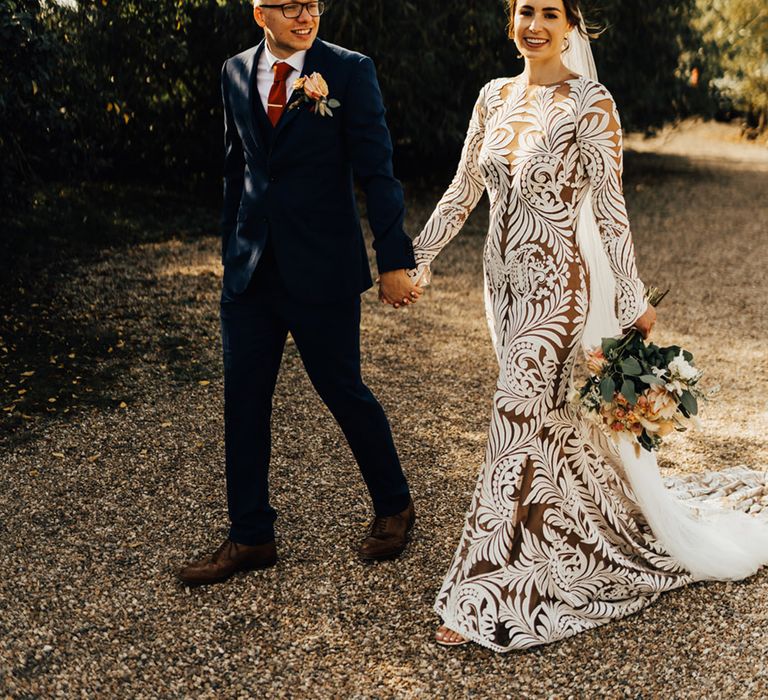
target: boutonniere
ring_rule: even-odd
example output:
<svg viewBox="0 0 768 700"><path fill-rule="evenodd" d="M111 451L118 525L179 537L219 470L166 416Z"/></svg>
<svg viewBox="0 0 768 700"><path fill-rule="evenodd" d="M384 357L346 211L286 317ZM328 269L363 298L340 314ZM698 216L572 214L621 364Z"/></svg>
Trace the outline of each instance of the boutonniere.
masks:
<svg viewBox="0 0 768 700"><path fill-rule="evenodd" d="M311 75L298 78L293 85L293 89L297 97L290 105L289 110L296 108L305 103L312 103L309 110L322 116L333 116L333 109L340 107L341 103L337 100L332 98L328 98L329 89L327 83L320 73L314 71Z"/></svg>

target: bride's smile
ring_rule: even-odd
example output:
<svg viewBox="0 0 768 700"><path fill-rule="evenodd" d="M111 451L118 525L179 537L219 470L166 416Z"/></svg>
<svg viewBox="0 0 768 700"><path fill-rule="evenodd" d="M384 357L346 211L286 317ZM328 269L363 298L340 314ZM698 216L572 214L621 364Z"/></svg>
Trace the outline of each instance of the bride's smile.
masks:
<svg viewBox="0 0 768 700"><path fill-rule="evenodd" d="M549 43L547 39L536 37L525 37L524 42L528 47L534 50L542 47Z"/></svg>

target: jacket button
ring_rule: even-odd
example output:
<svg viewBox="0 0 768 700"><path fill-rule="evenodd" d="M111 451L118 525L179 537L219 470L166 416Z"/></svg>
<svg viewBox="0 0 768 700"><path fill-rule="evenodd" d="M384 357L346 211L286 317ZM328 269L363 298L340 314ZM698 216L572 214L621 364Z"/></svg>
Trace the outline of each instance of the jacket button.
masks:
<svg viewBox="0 0 768 700"><path fill-rule="evenodd" d="M277 177L273 175L274 176L270 176L269 180L271 183L275 183L277 181Z"/></svg>

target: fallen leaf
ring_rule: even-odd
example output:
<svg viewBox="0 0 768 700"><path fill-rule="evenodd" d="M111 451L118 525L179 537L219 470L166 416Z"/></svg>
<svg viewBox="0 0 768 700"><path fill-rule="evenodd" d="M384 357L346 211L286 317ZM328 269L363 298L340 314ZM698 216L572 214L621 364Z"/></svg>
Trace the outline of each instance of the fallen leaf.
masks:
<svg viewBox="0 0 768 700"><path fill-rule="evenodd" d="M163 422L162 424L161 422L161 427L171 427L172 423L170 422Z"/></svg>
<svg viewBox="0 0 768 700"><path fill-rule="evenodd" d="M63 453L59 452L55 452L51 455L59 459L61 459L65 458L65 455Z"/></svg>
<svg viewBox="0 0 768 700"><path fill-rule="evenodd" d="M98 454L87 458L88 463L92 463L98 460L100 456L100 454Z"/></svg>
<svg viewBox="0 0 768 700"><path fill-rule="evenodd" d="M21 373L21 376L24 377L30 377L34 375L35 373L35 371L28 371Z"/></svg>
<svg viewBox="0 0 768 700"><path fill-rule="evenodd" d="M208 386L210 383L210 381L208 380L201 380L197 383L201 386Z"/></svg>
<svg viewBox="0 0 768 700"><path fill-rule="evenodd" d="M124 409L128 408L127 407L127 403L123 401L119 403L119 408Z"/></svg>

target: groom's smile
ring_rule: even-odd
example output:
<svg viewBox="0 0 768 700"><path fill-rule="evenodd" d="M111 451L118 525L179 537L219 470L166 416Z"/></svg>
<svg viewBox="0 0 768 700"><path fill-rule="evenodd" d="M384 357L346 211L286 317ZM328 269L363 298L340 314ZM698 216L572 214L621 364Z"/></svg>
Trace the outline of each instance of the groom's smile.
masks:
<svg viewBox="0 0 768 700"><path fill-rule="evenodd" d="M277 58L284 59L300 51L308 50L316 39L324 6L324 2L302 2L271 0L254 0L254 18L257 24L264 29L269 49Z"/></svg>

